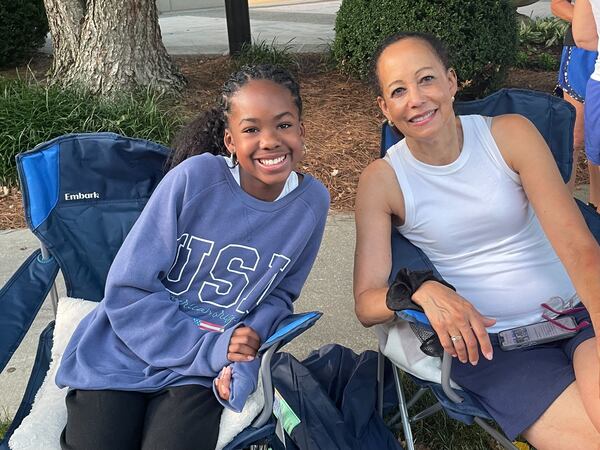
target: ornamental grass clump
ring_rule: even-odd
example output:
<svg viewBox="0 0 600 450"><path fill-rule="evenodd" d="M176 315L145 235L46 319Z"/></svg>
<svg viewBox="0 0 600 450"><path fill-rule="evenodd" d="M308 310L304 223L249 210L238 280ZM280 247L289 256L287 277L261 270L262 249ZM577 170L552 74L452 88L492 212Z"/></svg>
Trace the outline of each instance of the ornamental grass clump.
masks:
<svg viewBox="0 0 600 450"><path fill-rule="evenodd" d="M127 136L142 138L168 145L175 131L182 123L182 116L172 99L150 91L145 91L104 99L76 89L62 89L56 86L47 86L34 80L18 79L5 79L0 76L0 186L13 187L17 185L17 176L15 164L15 154L28 150L41 143L64 134L73 133L109 131Z"/></svg>

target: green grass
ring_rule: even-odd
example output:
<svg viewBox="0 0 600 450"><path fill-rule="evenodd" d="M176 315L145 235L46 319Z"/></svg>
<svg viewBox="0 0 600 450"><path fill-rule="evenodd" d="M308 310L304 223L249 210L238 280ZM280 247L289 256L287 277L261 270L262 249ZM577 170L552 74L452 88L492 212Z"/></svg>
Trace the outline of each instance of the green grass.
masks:
<svg viewBox="0 0 600 450"><path fill-rule="evenodd" d="M0 415L0 438L1 440L4 436L4 435L8 429L12 421L11 420L8 416L6 412L2 412Z"/></svg>
<svg viewBox="0 0 600 450"><path fill-rule="evenodd" d="M273 65L277 65L294 71L298 69L298 62L291 52L292 44L292 39L281 46L276 46L275 39L270 43L263 41L254 41L251 45L245 44L243 45L239 55L235 56L233 60L235 69L237 70L245 65L269 64Z"/></svg>
<svg viewBox="0 0 600 450"><path fill-rule="evenodd" d="M67 133L109 131L132 137L143 138L165 144L169 143L175 130L182 124L181 115L171 99L149 91L143 91L133 94L124 95L110 100L104 100L90 94L71 89L62 89L58 87L48 87L32 79L8 79L0 77L0 186L14 186L17 182L17 178L14 160L16 154L29 149L42 142Z"/></svg>

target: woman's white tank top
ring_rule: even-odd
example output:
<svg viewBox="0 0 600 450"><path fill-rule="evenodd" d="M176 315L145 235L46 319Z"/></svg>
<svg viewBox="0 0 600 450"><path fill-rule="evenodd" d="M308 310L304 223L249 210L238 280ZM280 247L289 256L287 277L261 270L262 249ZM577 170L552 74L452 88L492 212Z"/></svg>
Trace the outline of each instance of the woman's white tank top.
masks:
<svg viewBox="0 0 600 450"><path fill-rule="evenodd" d="M405 223L397 228L407 239L424 251L444 278L457 288L457 292L473 304L480 313L498 322L487 330L492 332L541 321L543 310L540 303L548 302L560 308L560 298L574 301L575 290L563 266L545 235L521 185L520 177L505 162L491 134L490 127L491 119L474 115L460 117L464 136L462 152L453 163L442 166L434 166L423 163L413 156L404 139L390 148L385 158L395 170L403 195L405 207Z"/></svg>

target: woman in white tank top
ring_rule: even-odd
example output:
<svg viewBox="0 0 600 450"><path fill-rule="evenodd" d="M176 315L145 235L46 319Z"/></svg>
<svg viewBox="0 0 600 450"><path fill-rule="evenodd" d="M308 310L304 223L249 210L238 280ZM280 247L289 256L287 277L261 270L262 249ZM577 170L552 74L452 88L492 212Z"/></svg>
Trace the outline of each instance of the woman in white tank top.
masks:
<svg viewBox="0 0 600 450"><path fill-rule="evenodd" d="M354 275L354 293L357 318L366 326L392 321L396 316L385 304L391 265L390 233L392 225L426 253L446 281L456 286L456 292L435 281L424 282L411 299L422 307L445 350L456 357L452 379L475 393L510 438L521 432L537 448L600 448L600 375L597 344L592 327L552 349L552 356L539 350L501 352L492 334L507 328L541 321L542 303L556 296L585 304L594 327L600 326L600 250L560 177L552 155L534 126L520 115L505 115L490 119L479 116L455 117L452 104L457 90L457 75L448 65L444 46L433 36L409 32L386 38L374 58L374 78L379 92L378 103L387 120L406 137L390 149L386 158L372 162L360 177L355 210L357 233ZM494 376L494 395L483 383ZM530 399L526 393L541 390ZM510 378L516 370L521 372L517 378ZM533 379L528 387L523 379Z"/></svg>

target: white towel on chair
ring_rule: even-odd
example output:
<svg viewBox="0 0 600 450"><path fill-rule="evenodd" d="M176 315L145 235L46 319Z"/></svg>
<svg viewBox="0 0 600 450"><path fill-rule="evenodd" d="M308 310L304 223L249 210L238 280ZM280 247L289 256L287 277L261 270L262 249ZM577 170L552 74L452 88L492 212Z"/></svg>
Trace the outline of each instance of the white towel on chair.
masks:
<svg viewBox="0 0 600 450"><path fill-rule="evenodd" d="M67 419L65 400L67 388L59 389L54 382L56 372L64 350L72 334L82 318L90 312L97 306L96 302L64 297L59 300L52 351L52 358L48 372L36 396L31 411L11 437L9 443L11 450L60 450L59 438ZM225 409L221 418L219 438L216 450L220 450L226 445L240 432L247 427L263 408L264 402L262 387L260 381L257 390L249 397L242 412L238 413Z"/></svg>

